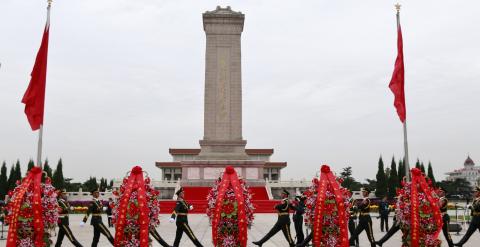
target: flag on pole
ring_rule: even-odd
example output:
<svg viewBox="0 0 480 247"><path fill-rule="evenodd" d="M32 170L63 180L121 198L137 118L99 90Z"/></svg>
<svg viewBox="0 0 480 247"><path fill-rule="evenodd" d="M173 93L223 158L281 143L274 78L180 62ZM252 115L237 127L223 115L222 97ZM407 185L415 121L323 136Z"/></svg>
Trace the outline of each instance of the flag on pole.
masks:
<svg viewBox="0 0 480 247"><path fill-rule="evenodd" d="M396 60L392 77L389 86L395 97L394 104L401 122L405 124L406 116L405 91L404 90L404 66L403 47L403 43L401 27L398 20L397 29L398 35L397 42L397 46L398 52ZM397 18L399 18L398 13L397 14Z"/></svg>
<svg viewBox="0 0 480 247"><path fill-rule="evenodd" d="M45 98L46 80L47 66L48 46L49 36L50 18L48 13L46 25L44 31L42 40L40 48L38 51L33 69L31 73L31 79L28 87L23 97L22 101L25 105L25 109L24 111L26 115L32 130L38 130L43 123L44 117L44 106Z"/></svg>

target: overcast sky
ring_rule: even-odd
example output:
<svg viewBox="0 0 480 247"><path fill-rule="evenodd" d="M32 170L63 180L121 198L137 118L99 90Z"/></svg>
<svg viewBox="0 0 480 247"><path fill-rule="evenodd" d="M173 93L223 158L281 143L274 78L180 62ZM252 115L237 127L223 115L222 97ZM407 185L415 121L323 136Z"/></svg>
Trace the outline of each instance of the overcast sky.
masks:
<svg viewBox="0 0 480 247"><path fill-rule="evenodd" d="M81 182L90 176L113 178L123 176L132 166L140 164L155 178L160 178L160 171L154 167L155 161L171 161L168 148L198 148L203 135L203 108L205 37L200 14L221 5L245 13L245 25L242 37L243 117L243 137L248 141L247 148L275 148L272 161L288 161L288 166L283 172L283 179L310 179L321 164L328 162L337 173L344 167L352 166L356 179L375 178L378 158L382 154L389 165L393 154L397 159L403 156L403 131L393 106L393 96L388 87L396 54L395 1L273 1L244 0L240 1L78 0L56 0L52 6L43 153L54 167L60 156L64 161L64 175ZM418 158L426 162L431 161L437 178L443 178L445 172L462 167L468 153L480 165L480 28L479 1L402 1L402 24L405 50L407 115L411 163ZM31 131L20 102L28 83L45 22L46 0L0 0L0 162L5 160L9 166L19 158L25 170L28 159L36 157L37 133Z"/></svg>

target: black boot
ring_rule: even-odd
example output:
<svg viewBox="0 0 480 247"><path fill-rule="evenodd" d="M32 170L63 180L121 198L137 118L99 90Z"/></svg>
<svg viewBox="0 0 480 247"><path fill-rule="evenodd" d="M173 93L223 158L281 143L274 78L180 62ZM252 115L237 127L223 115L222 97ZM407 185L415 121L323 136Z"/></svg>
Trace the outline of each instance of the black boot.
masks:
<svg viewBox="0 0 480 247"><path fill-rule="evenodd" d="M264 244L259 241L254 241L251 243L260 247Z"/></svg>

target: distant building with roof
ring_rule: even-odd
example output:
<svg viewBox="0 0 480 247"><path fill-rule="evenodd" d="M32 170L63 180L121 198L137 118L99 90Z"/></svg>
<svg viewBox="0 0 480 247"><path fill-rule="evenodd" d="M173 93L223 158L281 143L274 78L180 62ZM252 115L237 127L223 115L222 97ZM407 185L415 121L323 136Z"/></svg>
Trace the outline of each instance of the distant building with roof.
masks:
<svg viewBox="0 0 480 247"><path fill-rule="evenodd" d="M480 181L480 167L476 167L474 161L468 156L464 163L464 167L460 169L457 169L451 172L446 173L447 177L446 180L449 181L453 181L457 179L464 179L469 182L472 186L478 185Z"/></svg>

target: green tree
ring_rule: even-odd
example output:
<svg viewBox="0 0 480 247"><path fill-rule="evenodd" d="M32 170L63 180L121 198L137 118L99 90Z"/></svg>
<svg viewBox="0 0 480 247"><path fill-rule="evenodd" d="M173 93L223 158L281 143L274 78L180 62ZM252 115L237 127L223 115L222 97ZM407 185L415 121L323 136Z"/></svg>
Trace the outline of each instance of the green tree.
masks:
<svg viewBox="0 0 480 247"><path fill-rule="evenodd" d="M99 189L101 192L104 192L106 189L108 185L107 183L107 179L106 179L102 177L100 180L100 184Z"/></svg>
<svg viewBox="0 0 480 247"><path fill-rule="evenodd" d="M57 164L57 166L53 174L52 181L53 186L58 189L65 189L65 180L63 174L63 166L62 159L60 158Z"/></svg>
<svg viewBox="0 0 480 247"><path fill-rule="evenodd" d="M90 177L87 181L82 184L82 189L85 191L94 191L92 190L98 189L98 185L96 177Z"/></svg>
<svg viewBox="0 0 480 247"><path fill-rule="evenodd" d="M345 188L346 188L352 191L357 191L361 189L362 185L358 182L352 177L352 167L350 166L343 168L343 170L340 174L340 178L343 180L341 185ZM112 181L112 187L113 185L113 179Z"/></svg>
<svg viewBox="0 0 480 247"><path fill-rule="evenodd" d="M33 160L31 159L30 159L27 166L27 172L28 174L28 170L29 172L35 165Z"/></svg>
<svg viewBox="0 0 480 247"><path fill-rule="evenodd" d="M17 181L18 180L19 182L22 178L22 175L20 162L21 161L17 160L15 166L15 176L16 180L15 181Z"/></svg>
<svg viewBox="0 0 480 247"><path fill-rule="evenodd" d="M423 161L420 166L420 170L423 171L421 172L425 174L425 170L426 172L425 167Z"/></svg>
<svg viewBox="0 0 480 247"><path fill-rule="evenodd" d="M108 185L107 189L112 190L113 188L114 182L113 178L111 181L110 179L109 187Z"/></svg>
<svg viewBox="0 0 480 247"><path fill-rule="evenodd" d="M393 156L392 159L390 170L390 174L388 180L388 194L389 198L394 198L396 195L396 190L398 186L399 182L395 159Z"/></svg>
<svg viewBox="0 0 480 247"><path fill-rule="evenodd" d="M421 169L421 167L419 159L417 157L417 160L415 166L416 168Z"/></svg>
<svg viewBox="0 0 480 247"><path fill-rule="evenodd" d="M430 161L429 160L428 169L428 173L427 175L429 179L430 177L430 181L431 179L433 185L435 186L436 185L436 181L434 175L432 166Z"/></svg>
<svg viewBox="0 0 480 247"><path fill-rule="evenodd" d="M15 166L12 164L7 182L8 186L8 190L6 191L12 190L16 185L16 181Z"/></svg>
<svg viewBox="0 0 480 247"><path fill-rule="evenodd" d="M381 155L378 162L378 170L376 176L376 182L377 180L375 191L375 195L380 198L385 196L387 193L387 184L384 165Z"/></svg>
<svg viewBox="0 0 480 247"><path fill-rule="evenodd" d="M68 191L79 191L80 188L82 188L82 184L78 182L72 182L73 179L71 178L65 178L65 189Z"/></svg>
<svg viewBox="0 0 480 247"><path fill-rule="evenodd" d="M46 172L48 177L51 178L52 178L52 169L48 163L48 159L46 159L44 164L43 165L43 171Z"/></svg>
<svg viewBox="0 0 480 247"><path fill-rule="evenodd" d="M472 188L470 183L465 179L457 179L453 181L448 181L446 180L438 182L437 185L445 189L447 194L447 196L456 195L461 195L467 198L470 198L472 192Z"/></svg>
<svg viewBox="0 0 480 247"><path fill-rule="evenodd" d="M405 169L404 163L401 158L399 161L398 169L397 174L398 172L398 187L401 187L401 183L406 174Z"/></svg>
<svg viewBox="0 0 480 247"><path fill-rule="evenodd" d="M8 191L8 184L7 171L6 162L4 161L1 167L0 172L0 200L3 200Z"/></svg>

